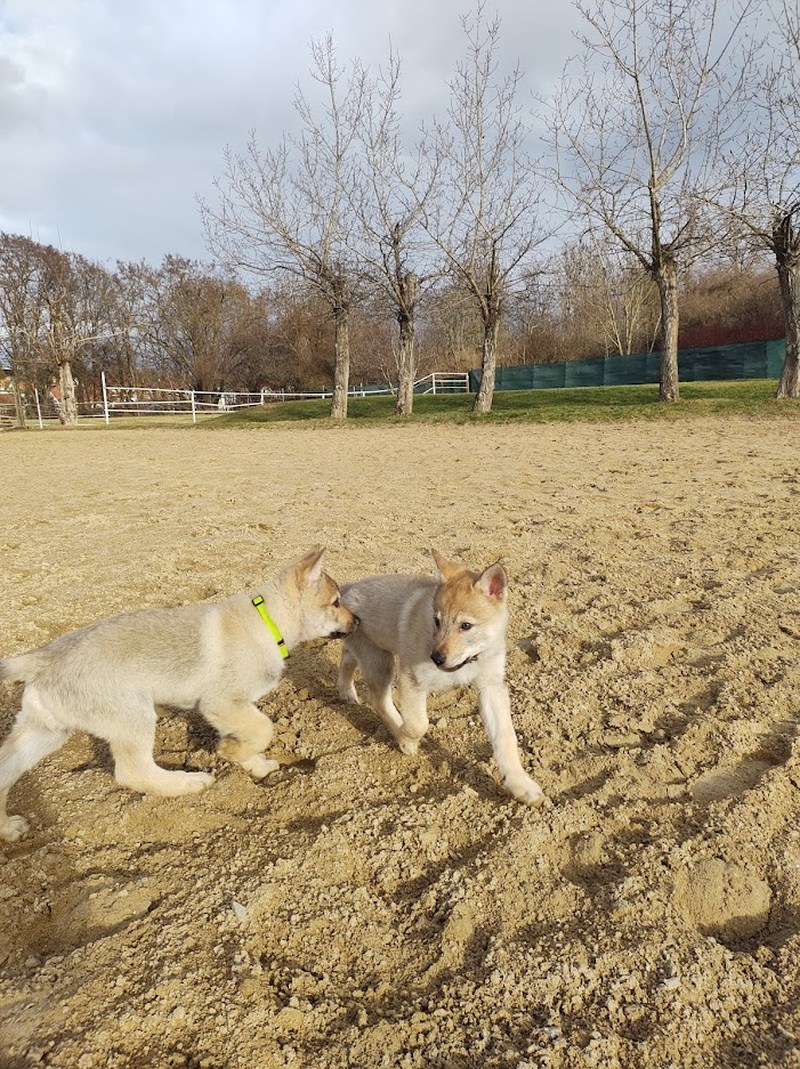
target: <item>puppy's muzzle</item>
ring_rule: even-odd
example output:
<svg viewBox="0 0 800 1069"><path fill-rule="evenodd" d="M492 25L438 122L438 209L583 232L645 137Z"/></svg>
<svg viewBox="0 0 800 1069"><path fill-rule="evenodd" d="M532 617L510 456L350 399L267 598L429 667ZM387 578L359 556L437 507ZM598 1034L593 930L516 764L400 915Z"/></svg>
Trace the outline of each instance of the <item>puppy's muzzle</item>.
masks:
<svg viewBox="0 0 800 1069"><path fill-rule="evenodd" d="M452 667L446 667L445 664L447 657L441 651L436 649L431 652L430 658L433 662L440 670L448 672L456 672L467 665L477 660L478 656L477 654L465 659L464 661Z"/></svg>
<svg viewBox="0 0 800 1069"><path fill-rule="evenodd" d="M334 631L330 635L331 638L344 638L351 634L356 630L360 623L360 619L356 614L352 614L352 619L350 625L347 629L342 629Z"/></svg>

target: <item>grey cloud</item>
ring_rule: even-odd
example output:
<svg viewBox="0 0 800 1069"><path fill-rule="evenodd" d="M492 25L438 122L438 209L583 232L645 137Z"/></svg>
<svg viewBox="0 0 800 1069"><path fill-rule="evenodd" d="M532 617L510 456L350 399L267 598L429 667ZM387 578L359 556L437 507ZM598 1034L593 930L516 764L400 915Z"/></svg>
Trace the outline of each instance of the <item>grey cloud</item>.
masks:
<svg viewBox="0 0 800 1069"><path fill-rule="evenodd" d="M446 83L462 50L459 0L344 0L332 6L328 0L204 0L140 0L135 6L104 0L89 5L76 0L8 0L0 9L0 153L14 164L0 169L0 225L106 261L144 258L155 262L168 252L202 258L206 256L195 195L212 195L212 178L222 170L224 146L241 147L252 127L264 145L273 141L294 122L291 102L297 82L308 84L309 40L331 31L343 65L356 55L373 67L385 62L390 38L404 61L404 107L412 124L446 108ZM521 0L500 2L502 60L509 67L519 60L531 91L553 81L571 47L570 26L576 20L572 7Z"/></svg>

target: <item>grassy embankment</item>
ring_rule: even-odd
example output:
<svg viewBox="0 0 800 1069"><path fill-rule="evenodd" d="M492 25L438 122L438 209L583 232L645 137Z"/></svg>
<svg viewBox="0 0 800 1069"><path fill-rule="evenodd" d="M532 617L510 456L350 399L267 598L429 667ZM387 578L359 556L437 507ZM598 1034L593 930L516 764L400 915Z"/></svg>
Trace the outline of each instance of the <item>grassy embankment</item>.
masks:
<svg viewBox="0 0 800 1069"><path fill-rule="evenodd" d="M762 418L790 418L800 416L800 400L777 401L774 396L776 385L773 380L745 380L681 384L681 402L663 405L658 398L658 386L652 385L496 392L491 413L479 417L472 412L473 395L420 395L415 398L412 422L563 422L578 421L607 422L623 420L652 419L677 421L700 416L717 415ZM262 408L242 410L202 422L205 429L317 420L329 422L329 401L312 400L270 404ZM394 415L394 398L386 396L348 400L348 423L409 422Z"/></svg>
<svg viewBox="0 0 800 1069"><path fill-rule="evenodd" d="M800 417L800 400L775 400L775 380L746 380L682 383L680 403L663 405L658 398L658 385L646 385L496 392L491 413L480 416L472 412L473 394L415 396L413 417L404 420L394 414L394 397L382 396L349 399L346 426L440 423L576 422L611 422L641 420L664 420L677 422L708 415L781 420ZM114 416L107 427L102 418L80 419L79 429L200 428L212 430L316 422L322 425L337 425L329 416L330 400L283 401L221 414L202 414L194 426L189 415ZM28 421L29 430L39 429L34 421ZM61 429L55 420L47 428Z"/></svg>

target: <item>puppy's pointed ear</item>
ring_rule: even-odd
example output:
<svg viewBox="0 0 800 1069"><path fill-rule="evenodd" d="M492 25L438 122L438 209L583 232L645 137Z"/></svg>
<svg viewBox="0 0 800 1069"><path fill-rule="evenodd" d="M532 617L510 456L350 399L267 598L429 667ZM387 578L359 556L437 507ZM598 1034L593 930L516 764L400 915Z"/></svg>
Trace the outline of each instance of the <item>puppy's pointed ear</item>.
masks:
<svg viewBox="0 0 800 1069"><path fill-rule="evenodd" d="M499 562L487 568L477 579L474 584L475 588L487 597L502 601L506 598L508 582L507 574Z"/></svg>
<svg viewBox="0 0 800 1069"><path fill-rule="evenodd" d="M305 553L295 565L295 572L299 583L314 583L318 581L322 574L322 559L325 552L325 547L317 546Z"/></svg>
<svg viewBox="0 0 800 1069"><path fill-rule="evenodd" d="M462 570L460 567L450 562L439 553L436 549L432 549L432 554L442 581L446 581Z"/></svg>

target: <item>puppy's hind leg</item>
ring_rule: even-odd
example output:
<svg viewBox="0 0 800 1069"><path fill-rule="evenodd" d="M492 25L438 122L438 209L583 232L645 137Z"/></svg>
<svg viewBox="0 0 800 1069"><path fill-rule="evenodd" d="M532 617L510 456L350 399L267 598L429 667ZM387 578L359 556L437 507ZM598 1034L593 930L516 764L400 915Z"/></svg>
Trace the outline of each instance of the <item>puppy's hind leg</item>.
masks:
<svg viewBox="0 0 800 1069"><path fill-rule="evenodd" d="M358 701L353 680L356 667L360 668L368 693L369 703L395 738L402 732L403 721L393 701L392 693L395 671L395 659L393 654L379 647L362 632L356 632L344 642L338 681L339 695L346 701Z"/></svg>
<svg viewBox="0 0 800 1069"><path fill-rule="evenodd" d="M33 688L28 687L23 697L22 709L10 734L0 749L0 838L13 843L28 831L28 823L22 816L7 815L6 804L9 790L25 771L29 770L42 758L60 748L70 735L68 731L47 726L38 719L36 711L39 706L39 698Z"/></svg>
<svg viewBox="0 0 800 1069"><path fill-rule="evenodd" d="M344 642L342 648L337 683L337 687L340 698L347 703L360 704L354 681L355 672L358 666L358 659L350 648L348 642Z"/></svg>
<svg viewBox="0 0 800 1069"><path fill-rule="evenodd" d="M394 655L373 645L367 655L359 658L362 674L367 685L370 704L396 739L403 728L403 721L394 703L392 689L395 673L395 662Z"/></svg>
<svg viewBox="0 0 800 1069"><path fill-rule="evenodd" d="M121 785L143 793L169 797L198 793L213 782L213 776L207 773L163 769L154 762L153 749L155 739L156 713L151 703L138 698L135 703L131 702L125 710L125 716L115 717L111 726L101 736L109 743L115 763L115 779Z"/></svg>
<svg viewBox="0 0 800 1069"><path fill-rule="evenodd" d="M215 702L202 701L198 711L223 735L217 746L217 753L224 758L239 764L255 778L259 779L280 768L279 763L266 757L263 752L270 744L274 730L272 722L251 701L229 699Z"/></svg>

